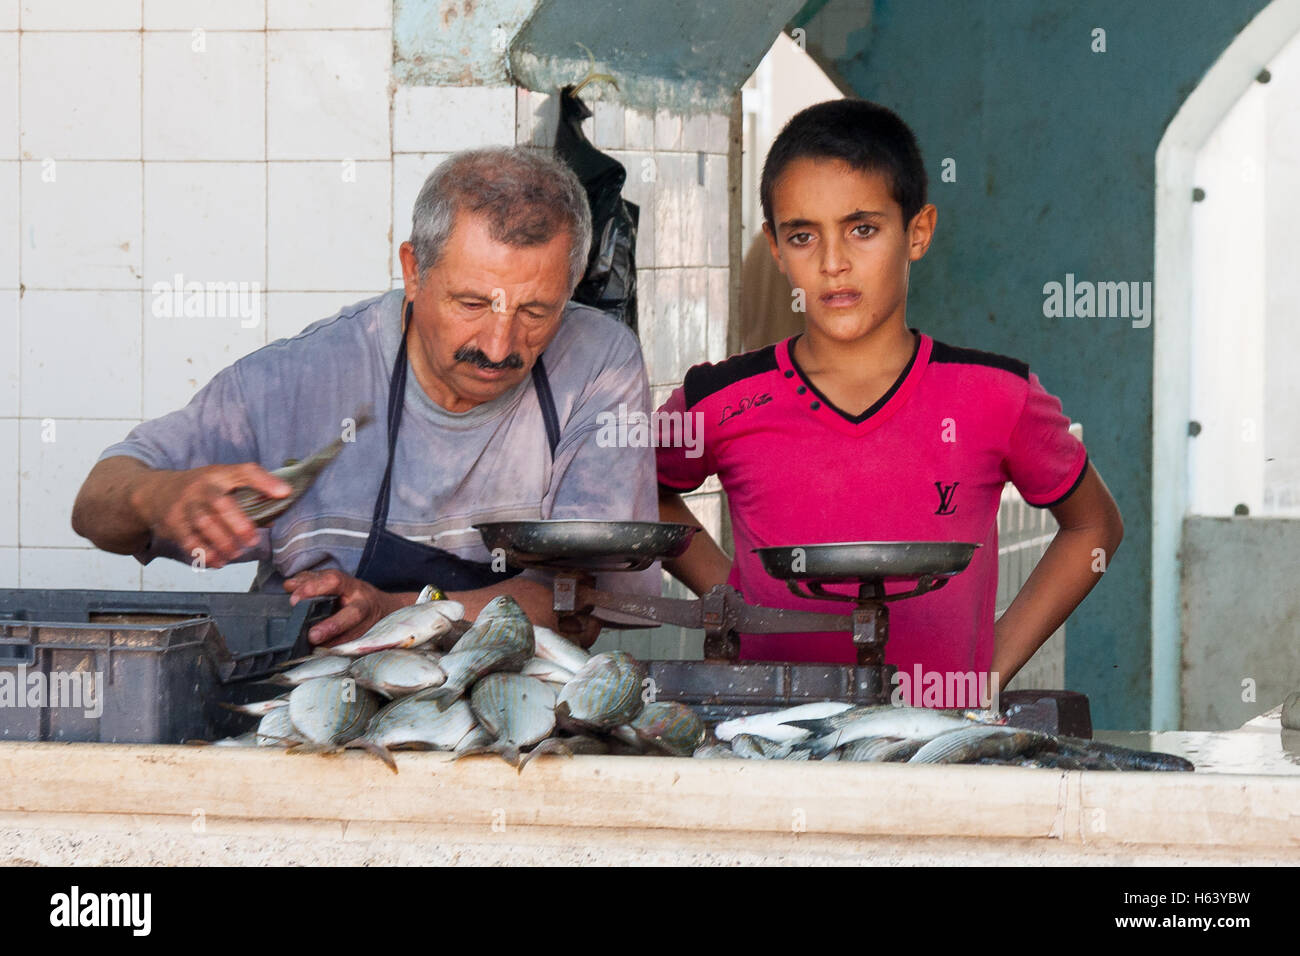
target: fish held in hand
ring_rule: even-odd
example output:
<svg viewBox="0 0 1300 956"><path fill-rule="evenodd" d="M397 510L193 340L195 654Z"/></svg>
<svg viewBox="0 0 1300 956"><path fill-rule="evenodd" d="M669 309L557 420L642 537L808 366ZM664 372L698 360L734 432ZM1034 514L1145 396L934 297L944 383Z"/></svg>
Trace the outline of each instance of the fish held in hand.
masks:
<svg viewBox="0 0 1300 956"><path fill-rule="evenodd" d="M270 497L251 487L242 486L232 490L230 495L247 518L256 525L265 527L295 504L314 483L320 474L339 454L349 442L341 435L321 450L304 460L270 471L270 475L288 484L292 490L288 496L281 498ZM374 419L366 408L355 416L352 435Z"/></svg>
<svg viewBox="0 0 1300 956"><path fill-rule="evenodd" d="M615 651L594 655L560 691L556 708L557 722L563 727L578 733L593 731L602 732L628 722L639 712L643 703L641 695L644 672L639 662L623 651Z"/></svg>
<svg viewBox="0 0 1300 956"><path fill-rule="evenodd" d="M443 600L405 606L385 616L359 637L343 643L326 646L320 649L322 654L338 656L360 656L383 650L414 648L425 644L450 630L453 622L464 616L464 606L457 601Z"/></svg>

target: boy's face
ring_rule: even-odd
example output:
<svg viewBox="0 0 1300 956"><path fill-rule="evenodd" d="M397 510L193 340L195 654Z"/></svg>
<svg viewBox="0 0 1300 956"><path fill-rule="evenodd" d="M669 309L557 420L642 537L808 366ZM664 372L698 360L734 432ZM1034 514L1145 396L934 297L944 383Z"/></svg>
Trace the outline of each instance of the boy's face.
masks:
<svg viewBox="0 0 1300 956"><path fill-rule="evenodd" d="M923 257L930 244L937 214L934 205L927 205L908 223L904 223L901 208L892 197L885 175L855 170L843 161L804 158L791 162L774 185L772 201L774 227L763 225L773 255L794 289L803 289L808 327L833 340L847 343L863 338L893 321L904 322L910 263Z"/></svg>

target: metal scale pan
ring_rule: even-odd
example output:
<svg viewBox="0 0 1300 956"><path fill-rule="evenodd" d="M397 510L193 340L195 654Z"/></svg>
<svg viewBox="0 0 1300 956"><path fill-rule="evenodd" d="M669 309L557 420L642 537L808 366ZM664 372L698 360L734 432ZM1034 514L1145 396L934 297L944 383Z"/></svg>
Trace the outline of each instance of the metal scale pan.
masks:
<svg viewBox="0 0 1300 956"><path fill-rule="evenodd" d="M521 566L593 572L643 570L658 560L680 556L687 548L693 535L701 529L694 525L639 521L611 521L579 519L492 522L475 525L489 550L502 549L509 560Z"/></svg>
<svg viewBox="0 0 1300 956"><path fill-rule="evenodd" d="M938 588L967 567L979 545L965 542L921 541L917 542L850 542L758 548L754 549L767 573L774 578L785 581L795 595L818 599L849 601L892 601L925 593ZM857 597L825 591L825 585L855 583L860 586ZM892 594L886 594L884 583L916 581L913 590Z"/></svg>

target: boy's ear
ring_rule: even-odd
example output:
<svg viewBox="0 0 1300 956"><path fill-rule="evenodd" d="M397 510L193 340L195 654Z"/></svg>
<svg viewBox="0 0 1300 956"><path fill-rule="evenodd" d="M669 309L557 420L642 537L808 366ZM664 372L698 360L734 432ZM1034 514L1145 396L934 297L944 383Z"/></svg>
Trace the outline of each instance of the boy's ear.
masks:
<svg viewBox="0 0 1300 956"><path fill-rule="evenodd" d="M770 252L780 271L783 275L787 273L779 251L776 237L770 222L764 221L762 228L764 235L768 242Z"/></svg>
<svg viewBox="0 0 1300 956"><path fill-rule="evenodd" d="M927 204L914 216L908 227L909 261L918 261L925 255L933 238L937 220L937 208L932 204Z"/></svg>

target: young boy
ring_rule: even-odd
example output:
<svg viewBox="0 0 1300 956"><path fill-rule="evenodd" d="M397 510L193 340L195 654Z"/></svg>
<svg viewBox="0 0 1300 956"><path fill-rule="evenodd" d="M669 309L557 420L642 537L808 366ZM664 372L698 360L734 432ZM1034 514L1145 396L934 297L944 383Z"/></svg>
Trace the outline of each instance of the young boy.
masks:
<svg viewBox="0 0 1300 956"><path fill-rule="evenodd" d="M760 180L765 232L772 254L791 284L793 307L805 310L804 333L720 363L694 366L660 411L696 414L703 427L703 454L675 446L658 448L662 520L695 522L679 495L717 473L728 496L735 539L734 564L707 535L697 535L690 549L666 568L698 594L726 581L753 604L834 612L834 604L797 598L763 570L753 548L853 541L961 541L981 544L969 566L937 591L891 604L886 660L911 678L917 666L949 688L962 673L1005 685L1096 584L1123 536L1119 511L1056 400L1017 359L943 344L906 325L909 265L925 255L934 234L937 212L926 200L926 175L913 133L893 112L865 101L841 100L811 106L790 120L772 146ZM1002 488L1009 479L1033 506L1049 508L1061 528L1014 602L996 623L997 513ZM741 636L741 659L852 663L855 652L847 627L843 634ZM913 687L910 701L921 704L921 687Z"/></svg>

